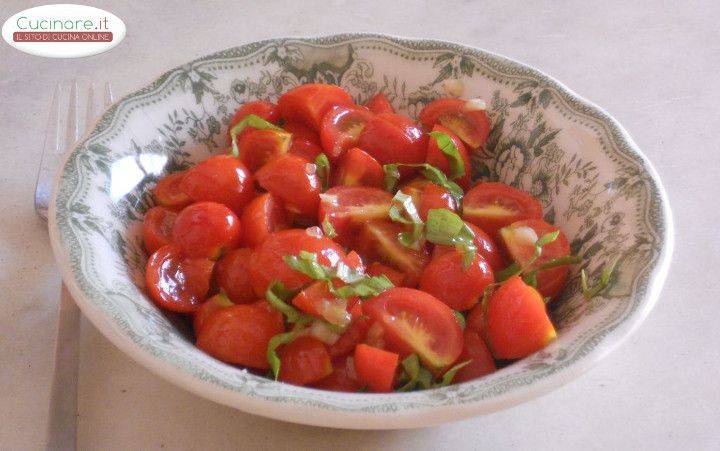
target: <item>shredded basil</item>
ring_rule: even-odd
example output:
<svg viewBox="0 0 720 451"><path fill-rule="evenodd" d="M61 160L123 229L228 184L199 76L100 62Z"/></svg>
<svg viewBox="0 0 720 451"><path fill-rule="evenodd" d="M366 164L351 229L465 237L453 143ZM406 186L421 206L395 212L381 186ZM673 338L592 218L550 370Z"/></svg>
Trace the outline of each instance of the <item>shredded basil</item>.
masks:
<svg viewBox="0 0 720 451"><path fill-rule="evenodd" d="M465 174L465 163L460 154L459 150L450 136L444 132L434 131L429 134L430 136L435 139L438 147L444 155L448 158L450 167L450 178L455 179L462 178Z"/></svg>
<svg viewBox="0 0 720 451"><path fill-rule="evenodd" d="M240 156L237 141L237 136L247 127L249 127L261 130L273 130L282 132L286 132L283 129L269 122L254 114L249 114L230 129L230 133L232 144L232 148L231 153L236 157Z"/></svg>
<svg viewBox="0 0 720 451"><path fill-rule="evenodd" d="M428 213L428 218L426 226L426 239L433 243L443 245L454 246L463 253L463 263L466 269L470 266L475 258L477 247L474 243L474 233L466 223L455 213L449 210L443 209L431 209Z"/></svg>
<svg viewBox="0 0 720 451"><path fill-rule="evenodd" d="M315 159L315 164L317 168L316 173L318 177L321 181L322 186L322 190L325 191L329 188L330 184L330 172L331 168L329 160L326 154L320 153Z"/></svg>

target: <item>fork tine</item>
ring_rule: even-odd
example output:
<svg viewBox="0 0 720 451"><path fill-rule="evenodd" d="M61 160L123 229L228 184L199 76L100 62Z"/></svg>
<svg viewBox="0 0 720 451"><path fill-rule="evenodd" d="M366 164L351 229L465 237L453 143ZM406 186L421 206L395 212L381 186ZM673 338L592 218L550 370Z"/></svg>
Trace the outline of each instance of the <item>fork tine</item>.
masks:
<svg viewBox="0 0 720 451"><path fill-rule="evenodd" d="M112 87L110 82L106 82L105 85L105 105L106 107L110 105L114 102L114 98L112 90Z"/></svg>
<svg viewBox="0 0 720 451"><path fill-rule="evenodd" d="M35 200L35 206L36 210L41 217L47 218L47 211L51 181L47 174L55 166L56 156L60 151L62 144L61 126L59 110L59 106L61 91L61 86L58 82L55 86L51 102L41 158L36 185Z"/></svg>

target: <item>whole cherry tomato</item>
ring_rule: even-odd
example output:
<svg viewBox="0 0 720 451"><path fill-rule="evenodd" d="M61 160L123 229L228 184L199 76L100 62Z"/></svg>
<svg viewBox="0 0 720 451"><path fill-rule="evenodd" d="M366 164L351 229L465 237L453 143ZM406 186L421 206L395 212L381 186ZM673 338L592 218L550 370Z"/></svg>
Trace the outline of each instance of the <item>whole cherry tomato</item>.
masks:
<svg viewBox="0 0 720 451"><path fill-rule="evenodd" d="M203 201L209 201L224 204L233 210L236 214L240 214L242 210L254 196L253 178L249 171L239 159L226 155L219 155L208 159L188 170L180 185L183 192L196 202Z"/></svg>
<svg viewBox="0 0 720 451"><path fill-rule="evenodd" d="M378 161L367 153L356 147L346 151L341 157L333 175L333 185L355 186L359 185L379 188L383 187L384 172L382 167Z"/></svg>
<svg viewBox="0 0 720 451"><path fill-rule="evenodd" d="M395 113L394 109L383 92L379 92L374 96L367 102L366 106L371 112L376 114L387 113Z"/></svg>
<svg viewBox="0 0 720 451"><path fill-rule="evenodd" d="M440 98L427 105L419 114L420 121L427 130L431 130L438 123L449 129L472 148L478 148L486 143L490 130L490 122L484 107L480 106L477 100L466 100L451 98Z"/></svg>
<svg viewBox="0 0 720 451"><path fill-rule="evenodd" d="M296 385L306 385L318 382L330 375L333 371L332 363L326 347L322 342L315 338L310 336L301 336L283 347L280 352L280 365L279 380Z"/></svg>
<svg viewBox="0 0 720 451"><path fill-rule="evenodd" d="M253 252L251 248L240 248L227 251L217 263L215 268L214 279L218 288L225 292L232 302L238 304L245 304L253 302L258 299L253 290L250 277L250 264Z"/></svg>
<svg viewBox="0 0 720 451"><path fill-rule="evenodd" d="M183 256L177 246L171 244L158 249L148 260L146 266L146 283L148 292L152 300L160 307L166 310L182 313L193 313L205 299L209 286L214 263L206 258L191 258Z"/></svg>
<svg viewBox="0 0 720 451"><path fill-rule="evenodd" d="M323 150L321 146L319 134L315 131L300 123L294 122L283 124L283 129L292 134L292 138L288 152L306 159L312 162Z"/></svg>
<svg viewBox="0 0 720 451"><path fill-rule="evenodd" d="M160 248L171 243L171 237L172 229L178 213L166 207L159 206L151 208L147 211L143 222L143 239L147 252L151 254Z"/></svg>
<svg viewBox="0 0 720 451"><path fill-rule="evenodd" d="M373 114L365 107L352 105L354 106L336 106L329 110L324 116L322 120L320 132L321 143L326 154L331 160L335 160L341 156L345 151L357 145L359 136L369 120L373 119Z"/></svg>
<svg viewBox="0 0 720 451"><path fill-rule="evenodd" d="M483 182L475 185L463 198L463 219L476 225L492 236L496 236L499 229L522 219L542 218L542 207L539 201L526 192L502 183L490 182Z"/></svg>
<svg viewBox="0 0 720 451"><path fill-rule="evenodd" d="M243 229L241 244L247 247L255 247L267 238L271 233L288 228L290 225L290 221L283 205L282 201L269 192L258 196L250 202L243 212L241 218L241 222Z"/></svg>
<svg viewBox="0 0 720 451"><path fill-rule="evenodd" d="M455 180L461 187L465 189L469 188L471 180L470 179L471 161L467 150L461 139L451 131L442 125L436 124L432 129L433 132L440 132L448 135L457 149L462 161L464 165L464 175ZM452 177L450 162L447 155L441 150L435 137L431 136L428 143L427 157L426 162L436 167L445 173L448 177Z"/></svg>
<svg viewBox="0 0 720 451"><path fill-rule="evenodd" d="M289 212L309 218L316 218L320 196L321 184L316 172L315 165L302 158L295 155L288 154L271 161L261 168L256 174L259 185L279 198Z"/></svg>
<svg viewBox="0 0 720 451"><path fill-rule="evenodd" d="M322 118L333 106L344 105L352 105L353 101L349 94L341 88L337 86L325 84L304 84L292 89L281 96L278 101L278 105L280 109L281 117L288 122L299 122L309 127L314 130L319 131Z"/></svg>
<svg viewBox="0 0 720 451"><path fill-rule="evenodd" d="M209 317L211 317L216 312L228 307L231 307L235 304L223 293L219 293L201 304L194 314L193 321L193 327L196 337L199 335L200 331Z"/></svg>
<svg viewBox="0 0 720 451"><path fill-rule="evenodd" d="M165 176L158 181L153 191L154 196L159 205L173 209L180 209L192 202L192 199L181 189L181 185L186 175L186 171L170 174Z"/></svg>
<svg viewBox="0 0 720 451"><path fill-rule="evenodd" d="M422 163L426 160L427 148L427 135L410 119L401 115L389 113L384 113L376 115L368 121L359 136L358 145L382 164L397 163Z"/></svg>
<svg viewBox="0 0 720 451"><path fill-rule="evenodd" d="M239 245L241 234L240 220L230 209L221 204L213 202L198 202L187 207L180 212L176 218L172 233L173 242L178 245L184 255L193 258L199 258L203 257L215 260L220 257L225 250L233 249Z"/></svg>
<svg viewBox="0 0 720 451"><path fill-rule="evenodd" d="M486 287L495 281L492 269L480 254L476 254L469 268L464 266L462 253L458 251L453 251L440 254L433 257L423 271L420 281L420 289L435 296L455 310L462 311L468 310L478 303L481 298Z"/></svg>

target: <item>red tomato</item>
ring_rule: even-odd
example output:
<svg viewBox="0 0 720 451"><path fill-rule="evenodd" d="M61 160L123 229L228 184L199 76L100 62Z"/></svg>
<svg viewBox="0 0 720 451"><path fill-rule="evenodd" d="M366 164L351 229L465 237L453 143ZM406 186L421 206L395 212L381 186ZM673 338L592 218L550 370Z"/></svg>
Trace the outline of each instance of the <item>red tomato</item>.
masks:
<svg viewBox="0 0 720 451"><path fill-rule="evenodd" d="M461 187L465 189L469 188L471 180L470 179L471 164L469 154L462 141L452 131L438 124L432 128L432 132L441 132L447 134L455 145L464 163L465 172L463 176L455 180ZM450 163L448 158L440 149L435 138L431 136L428 143L427 157L426 162L436 167L445 173L448 177L452 176Z"/></svg>
<svg viewBox="0 0 720 451"><path fill-rule="evenodd" d="M288 122L299 122L309 127L314 130L319 131L322 118L333 106L344 105L352 105L353 101L349 94L341 88L337 86L325 84L305 84L292 89L281 96L278 101L278 105L280 109L281 117Z"/></svg>
<svg viewBox="0 0 720 451"><path fill-rule="evenodd" d="M306 159L312 162L323 151L320 142L320 138L317 132L300 123L285 123L282 128L293 135L288 152Z"/></svg>
<svg viewBox="0 0 720 451"><path fill-rule="evenodd" d="M488 234L473 224L466 221L466 225L470 228L474 235L473 242L477 248L477 252L488 262L493 271L498 271L503 269L507 266L500 250ZM433 256L450 251L454 250L454 248L450 246L436 245L433 251Z"/></svg>
<svg viewBox="0 0 720 451"><path fill-rule="evenodd" d="M394 109L383 92L379 92L367 102L366 106L371 112L376 114L389 113L395 113Z"/></svg>
<svg viewBox="0 0 720 451"><path fill-rule="evenodd" d="M410 119L404 116L396 114L385 113L376 115L368 121L359 136L358 145L382 164L397 163L422 163L426 160L427 148L427 137L417 125Z"/></svg>
<svg viewBox="0 0 720 451"><path fill-rule="evenodd" d="M383 187L384 172L380 163L367 153L356 147L348 150L343 154L333 175L333 185L338 186L338 185L353 186L359 185L379 188Z"/></svg>
<svg viewBox="0 0 720 451"><path fill-rule="evenodd" d="M267 353L268 343L273 336L285 332L282 314L277 311L272 311L256 304L246 304L225 308L215 313L207 319L199 331L196 344L203 351L223 362L260 369L268 369Z"/></svg>
<svg viewBox="0 0 720 451"><path fill-rule="evenodd" d="M230 130L247 116L253 114L269 122L276 122L279 118L279 111L276 105L266 101L259 100L246 103L240 106L231 119L228 131L228 146L231 142ZM247 130L243 130L244 134Z"/></svg>
<svg viewBox="0 0 720 451"><path fill-rule="evenodd" d="M453 364L461 354L463 343L463 332L451 308L433 296L420 290L396 287L386 291L375 297L366 300L363 306L363 312L383 327L385 340L390 348L398 351L402 356L415 352L429 369L438 370L446 368Z"/></svg>
<svg viewBox="0 0 720 451"><path fill-rule="evenodd" d="M258 297L254 293L250 278L250 263L252 258L253 250L246 248L232 249L223 256L216 265L214 276L217 287L225 292L232 302L239 304L246 304L256 301Z"/></svg>
<svg viewBox="0 0 720 451"><path fill-rule="evenodd" d="M349 363L348 359L343 359L339 362L336 362L333 366L333 371L330 375L315 383L312 387L331 391L344 392L357 392L362 388L356 377L353 364Z"/></svg>
<svg viewBox="0 0 720 451"><path fill-rule="evenodd" d="M235 305L225 294L221 293L210 298L206 301L202 303L195 313L193 320L193 327L196 336L198 336L202 328L208 319L215 313L223 309Z"/></svg>
<svg viewBox="0 0 720 451"><path fill-rule="evenodd" d="M481 298L486 287L494 281L493 271L483 257L477 253L469 268L464 268L462 252L454 251L434 256L424 270L420 282L420 289L436 297L454 309L460 311L468 310L477 304Z"/></svg>
<svg viewBox="0 0 720 451"><path fill-rule="evenodd" d="M472 329L477 332L482 336L484 332L484 313L485 307L481 302L474 307L470 310L466 317L466 330Z"/></svg>
<svg viewBox="0 0 720 451"><path fill-rule="evenodd" d="M378 188L362 187L338 186L330 189L322 194L318 214L318 222L322 224L326 220L331 223L335 231L339 235L338 240L344 243L352 243L352 238L362 224L370 220L387 218L392 199L390 194Z"/></svg>
<svg viewBox="0 0 720 451"><path fill-rule="evenodd" d="M250 171L255 172L268 162L281 156L287 153L291 144L291 134L283 131L268 129L248 129L242 133L237 142L239 158L247 167Z"/></svg>
<svg viewBox="0 0 720 451"><path fill-rule="evenodd" d="M240 213L245 206L254 196L254 184L252 175L239 159L227 155L219 155L208 159L189 169L181 184L181 190L195 202L208 201L224 204L233 210L236 214Z"/></svg>
<svg viewBox="0 0 720 451"><path fill-rule="evenodd" d="M367 123L374 115L364 107L352 105L353 106L337 106L328 111L323 117L320 131L320 135L322 146L329 159L334 160L341 156L346 150L357 145L359 135L365 127Z"/></svg>
<svg viewBox="0 0 720 451"><path fill-rule="evenodd" d="M363 344L358 344L355 349L354 358L354 363L358 380L362 386L366 386L371 392L388 392L392 391L399 360L398 354Z"/></svg>
<svg viewBox="0 0 720 451"><path fill-rule="evenodd" d="M345 332L343 332L335 343L329 346L329 354L334 358L348 356L353 352L357 344L362 343L367 337L369 328L371 327L370 321L364 318L358 318L352 322Z"/></svg>
<svg viewBox="0 0 720 451"><path fill-rule="evenodd" d="M567 239L562 230L556 240L544 246L540 256L532 265L528 265L528 261L532 258L535 251L534 242L542 236L560 229L540 219L530 219L516 222L507 227L501 229L500 233L505 247L514 260L520 264L524 269L532 270L553 259L570 255L570 247ZM565 284L569 269L569 264L538 271L537 276L537 290L545 297L553 298L561 291Z"/></svg>
<svg viewBox="0 0 720 451"><path fill-rule="evenodd" d="M318 317L324 319L330 323L340 326L345 326L349 324L351 320L351 315L348 310L350 300L341 299L332 294L328 289L327 282L323 281L318 281L305 288L292 299L292 304L300 310L304 312ZM352 302L356 303L357 299Z"/></svg>
<svg viewBox="0 0 720 451"><path fill-rule="evenodd" d="M190 258L182 256L179 248L174 245L168 245L161 248L149 257L146 266L146 283L148 292L152 300L160 307L166 310L183 313L190 313L195 311L204 300L209 289L210 281L214 263L206 258Z"/></svg>
<svg viewBox="0 0 720 451"><path fill-rule="evenodd" d="M148 209L143 222L143 240L148 253L153 253L161 247L170 244L172 229L178 213L165 207L159 206Z"/></svg>
<svg viewBox="0 0 720 451"><path fill-rule="evenodd" d="M452 381L454 383L460 383L476 379L492 373L496 370L495 363L491 354L481 335L476 331L471 329L467 329L464 333L464 345L463 350L458 360L460 362L470 361L471 362L458 371Z"/></svg>
<svg viewBox="0 0 720 451"><path fill-rule="evenodd" d="M448 128L472 148L478 148L486 142L491 128L489 119L485 110L475 108L473 102L454 98L441 98L430 103L421 111L419 117L420 121L427 130L432 129L438 123Z"/></svg>
<svg viewBox="0 0 720 451"><path fill-rule="evenodd" d="M286 288L292 290L300 289L312 279L292 269L284 262L283 257L290 255L296 256L303 250L314 253L318 256L318 262L324 266L334 267L346 257L342 248L330 239L322 235L317 228L305 229L290 229L273 233L262 243L257 247L249 269L254 290L258 297L264 298L266 291L270 284L276 281L283 283Z"/></svg>
<svg viewBox="0 0 720 451"><path fill-rule="evenodd" d="M354 251L350 251L347 255L345 259L345 264L351 268L356 270L360 272L365 272L365 268L362 259L358 253Z"/></svg>
<svg viewBox="0 0 720 451"><path fill-rule="evenodd" d="M178 214L172 233L173 242L178 245L184 255L193 258L209 258L214 260L220 257L225 250L233 249L239 245L241 233L240 220L230 209L221 204L213 202L198 202L187 207Z"/></svg>
<svg viewBox="0 0 720 451"><path fill-rule="evenodd" d="M153 190L154 196L159 205L174 209L180 209L192 202L192 200L187 194L182 191L181 186L182 182L186 175L186 171L170 174L160 179Z"/></svg>
<svg viewBox="0 0 720 451"><path fill-rule="evenodd" d="M542 218L542 207L539 201L527 193L506 184L493 182L482 182L474 186L463 198L463 219L476 225L492 236L496 236L498 230L512 223L523 219Z"/></svg>
<svg viewBox="0 0 720 451"><path fill-rule="evenodd" d="M513 276L506 281L493 293L488 302L486 311L485 334L488 344L495 358L500 359L520 359L542 349L557 336L555 329L547 313L545 304L542 297L535 289L524 283L519 276Z"/></svg>
<svg viewBox="0 0 720 451"><path fill-rule="evenodd" d="M333 366L325 345L316 338L309 336L301 336L283 347L280 352L280 365L279 380L288 383L296 385L308 385L319 381L330 375L333 371Z"/></svg>
<svg viewBox="0 0 720 451"><path fill-rule="evenodd" d="M248 247L254 247L258 245L268 237L271 233L288 228L290 226L290 222L282 203L278 198L270 193L265 193L253 199L243 212L241 218L241 222L243 229L241 244Z"/></svg>
<svg viewBox="0 0 720 451"><path fill-rule="evenodd" d="M258 182L262 187L283 201L285 208L292 213L299 214L306 217L316 217L320 198L321 184L316 172L316 167L303 158L293 155L285 155L266 164L256 174Z"/></svg>
<svg viewBox="0 0 720 451"><path fill-rule="evenodd" d="M377 276L384 275L392 282L394 286L402 286L404 282L405 277L403 273L387 266L377 262L373 262L368 268L367 271L368 275L373 276Z"/></svg>
<svg viewBox="0 0 720 451"><path fill-rule="evenodd" d="M432 209L446 209L450 211L456 211L458 206L455 199L448 190L425 179L416 179L400 188L404 193L410 195L423 221L427 220L428 211Z"/></svg>

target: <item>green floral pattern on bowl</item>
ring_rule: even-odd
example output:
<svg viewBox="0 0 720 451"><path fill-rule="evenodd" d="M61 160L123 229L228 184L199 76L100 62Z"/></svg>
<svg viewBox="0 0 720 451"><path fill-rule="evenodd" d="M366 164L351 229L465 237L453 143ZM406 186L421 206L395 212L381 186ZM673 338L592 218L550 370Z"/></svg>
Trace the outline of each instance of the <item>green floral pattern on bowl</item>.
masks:
<svg viewBox="0 0 720 451"><path fill-rule="evenodd" d="M672 245L672 226L666 196L653 169L624 130L602 110L579 98L558 82L529 67L488 52L445 42L402 39L377 35L340 35L314 39L277 39L248 44L204 57L165 73L148 86L127 96L108 110L90 134L72 150L60 172L51 209L51 238L64 278L86 316L121 349L162 376L202 396L251 412L284 420L335 427L360 428L418 427L496 410L549 391L581 373L623 339L647 314L657 297L668 268ZM464 97L482 97L486 102L493 125L486 148L473 157L473 177L506 182L527 190L542 200L546 219L560 225L571 239L573 251L585 256L585 269L594 277L609 260L619 257L615 280L605 295L587 303L579 292L578 267L552 312L561 337L544 350L477 381L421 392L381 395L333 393L281 384L215 360L195 348L183 321L159 311L143 294L144 253L139 232L143 213L153 204L149 190L159 177L224 150L226 127L237 105L257 98L274 100L288 89L306 82L336 83L349 91L361 103L381 89L397 110L415 117L425 103L444 95L445 80L461 80L465 88Z"/></svg>

